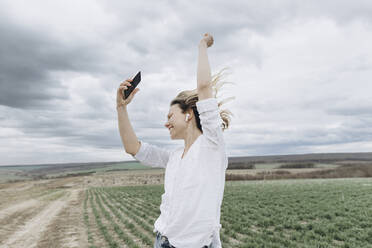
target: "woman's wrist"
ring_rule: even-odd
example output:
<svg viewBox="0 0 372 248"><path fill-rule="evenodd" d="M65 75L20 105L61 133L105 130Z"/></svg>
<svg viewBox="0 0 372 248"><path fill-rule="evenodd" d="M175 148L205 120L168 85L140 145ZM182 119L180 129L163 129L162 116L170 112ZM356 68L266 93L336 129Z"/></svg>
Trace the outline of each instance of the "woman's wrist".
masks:
<svg viewBox="0 0 372 248"><path fill-rule="evenodd" d="M199 48L207 48L208 46L207 47L207 43L204 39L202 40L201 40L199 44Z"/></svg>
<svg viewBox="0 0 372 248"><path fill-rule="evenodd" d="M116 108L118 111L121 110L125 110L126 109L126 105L122 104L117 104Z"/></svg>

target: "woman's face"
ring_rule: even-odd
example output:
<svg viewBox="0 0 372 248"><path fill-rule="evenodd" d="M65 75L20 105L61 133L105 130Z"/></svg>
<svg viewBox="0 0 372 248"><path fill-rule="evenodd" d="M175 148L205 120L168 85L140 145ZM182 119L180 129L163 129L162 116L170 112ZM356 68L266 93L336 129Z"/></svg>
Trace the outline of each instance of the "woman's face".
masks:
<svg viewBox="0 0 372 248"><path fill-rule="evenodd" d="M182 113L182 111L178 104L173 104L170 108L169 112L167 116L167 121L164 126L168 129L170 133L171 139L182 139L186 136L185 135L187 124L186 120L185 122L186 114L187 113Z"/></svg>

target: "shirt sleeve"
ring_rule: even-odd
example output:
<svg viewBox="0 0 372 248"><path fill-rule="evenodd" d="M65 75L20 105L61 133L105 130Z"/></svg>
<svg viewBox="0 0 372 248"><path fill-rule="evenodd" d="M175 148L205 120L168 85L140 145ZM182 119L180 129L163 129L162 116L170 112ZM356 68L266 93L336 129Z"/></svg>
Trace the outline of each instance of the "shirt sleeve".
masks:
<svg viewBox="0 0 372 248"><path fill-rule="evenodd" d="M212 145L216 145L218 146L224 143L223 133L222 128L222 120L219 113L218 104L216 98L207 98L196 102L196 105L201 123L203 134L206 138Z"/></svg>
<svg viewBox="0 0 372 248"><path fill-rule="evenodd" d="M138 141L140 142L140 146L139 150L133 157L144 165L152 167L157 167L166 168L171 152L171 151L148 143L143 141Z"/></svg>

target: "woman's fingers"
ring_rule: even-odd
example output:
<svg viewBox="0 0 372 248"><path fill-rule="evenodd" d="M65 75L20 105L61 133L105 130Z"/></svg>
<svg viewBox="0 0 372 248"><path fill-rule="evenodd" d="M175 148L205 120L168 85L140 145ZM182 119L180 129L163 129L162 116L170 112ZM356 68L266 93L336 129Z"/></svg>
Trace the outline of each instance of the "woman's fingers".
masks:
<svg viewBox="0 0 372 248"><path fill-rule="evenodd" d="M134 80L130 79L128 79L124 81L120 84L123 85L129 85L127 84L131 85L130 81L131 82Z"/></svg>
<svg viewBox="0 0 372 248"><path fill-rule="evenodd" d="M135 89L130 95L128 98L124 99L123 100L124 92L124 91L128 89L128 87L132 85L130 82L131 82L134 80L129 78L128 79L121 83L119 87L118 86L117 95L117 105L126 105L130 103L133 97L139 90L140 89Z"/></svg>
<svg viewBox="0 0 372 248"><path fill-rule="evenodd" d="M207 43L207 47L209 47L213 44L214 40L212 35L208 33L205 33L203 37L203 40Z"/></svg>
<svg viewBox="0 0 372 248"><path fill-rule="evenodd" d="M123 85L118 88L120 89L128 89L128 87L124 85Z"/></svg>
<svg viewBox="0 0 372 248"><path fill-rule="evenodd" d="M127 85L131 86L131 83L130 83L126 81L122 83L121 82L120 86Z"/></svg>
<svg viewBox="0 0 372 248"><path fill-rule="evenodd" d="M129 87L125 86L120 86L117 91L117 97L118 99L122 99L124 95L124 94L123 90L124 91Z"/></svg>

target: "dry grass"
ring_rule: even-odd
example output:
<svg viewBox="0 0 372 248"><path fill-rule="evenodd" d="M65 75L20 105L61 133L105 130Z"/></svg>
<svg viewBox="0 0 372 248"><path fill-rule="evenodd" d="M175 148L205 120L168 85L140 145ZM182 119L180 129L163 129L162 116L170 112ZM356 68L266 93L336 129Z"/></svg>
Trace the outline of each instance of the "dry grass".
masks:
<svg viewBox="0 0 372 248"><path fill-rule="evenodd" d="M241 180L253 180L276 179L289 179L312 178L340 178L363 177L372 177L372 164L346 164L337 168L331 169L326 169L310 171L303 172L291 173L290 170L270 170L259 172L254 175L250 174L235 174L227 172L226 175L226 181Z"/></svg>

